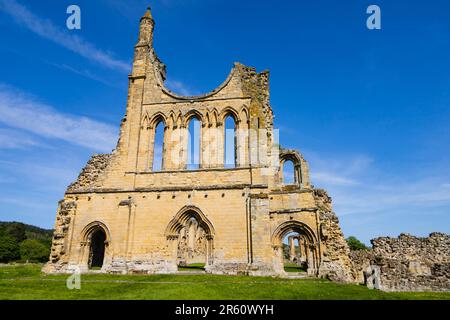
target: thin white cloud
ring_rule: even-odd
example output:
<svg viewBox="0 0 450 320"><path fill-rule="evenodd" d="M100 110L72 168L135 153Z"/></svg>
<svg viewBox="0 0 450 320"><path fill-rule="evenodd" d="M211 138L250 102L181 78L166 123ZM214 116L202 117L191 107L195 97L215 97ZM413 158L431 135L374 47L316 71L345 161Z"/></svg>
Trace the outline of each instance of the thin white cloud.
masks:
<svg viewBox="0 0 450 320"><path fill-rule="evenodd" d="M438 184L439 176L434 179L427 181L422 181L410 182L406 181L402 184L394 184L386 190L382 192L377 192L376 186L372 187L367 185L362 189L353 189L343 190L335 189L330 193L333 197L336 208L340 216L358 214L356 215L378 214L393 214L399 210L409 210L417 212L419 210L431 207L450 206L450 192ZM422 212L426 215L426 209Z"/></svg>
<svg viewBox="0 0 450 320"><path fill-rule="evenodd" d="M17 130L10 129L6 128L0 128L0 149L25 149L29 147L41 146L42 144L35 139L24 133Z"/></svg>
<svg viewBox="0 0 450 320"><path fill-rule="evenodd" d="M309 150L303 151L310 168L311 181L316 187L326 189L333 202L333 209L341 219L341 226L346 235L354 235L367 242L376 236L389 234L393 236L403 232L419 233L425 235L432 231L448 232L448 223L445 219L450 212L450 184L447 178L450 174L449 167L418 165L408 173L403 170L397 172L391 169L396 165L393 161L387 169L378 164L378 160L364 154L330 154ZM397 165L402 169L402 163Z"/></svg>
<svg viewBox="0 0 450 320"><path fill-rule="evenodd" d="M59 69L63 70L68 71L75 74L101 83L107 86L118 89L126 89L126 86L121 86L116 83L111 82L104 79L94 74L90 71L86 69L80 70L66 64L58 64L49 62L45 62Z"/></svg>
<svg viewBox="0 0 450 320"><path fill-rule="evenodd" d="M312 178L314 182L319 182L317 183L327 185L346 186L352 186L357 185L360 183L350 178L348 178L329 172L321 171L323 172L313 172L312 177Z"/></svg>
<svg viewBox="0 0 450 320"><path fill-rule="evenodd" d="M7 184L12 183L16 181L17 180L11 177L8 177L0 176L0 184Z"/></svg>
<svg viewBox="0 0 450 320"><path fill-rule="evenodd" d="M330 156L326 157L313 152L308 152L308 159L311 165L311 177L313 184L318 183L318 185L333 186L342 186L346 187L351 186L356 186L360 184L359 178L362 173L363 175L373 161L370 157L361 154L343 157Z"/></svg>
<svg viewBox="0 0 450 320"><path fill-rule="evenodd" d="M22 183L26 182L38 187L40 191L45 190L60 191L71 182L75 180L81 168L75 166L72 162L76 162L73 158L69 159L61 159L61 155L55 156L54 154L48 155L46 153L47 157L43 158L34 158L30 159L26 157L17 159L17 162L4 164L0 163L0 172L8 172L11 177L19 178ZM64 149L62 153L68 156L68 151Z"/></svg>
<svg viewBox="0 0 450 320"><path fill-rule="evenodd" d="M33 210L41 210L43 209L48 211L53 212L56 205L49 203L50 202L39 201L39 199L31 200L29 196L23 195L25 196L4 197L0 198L0 204L7 204L17 206L21 208L31 209L28 213L25 211L20 214L20 219L23 219L23 216L33 215Z"/></svg>
<svg viewBox="0 0 450 320"><path fill-rule="evenodd" d="M188 86L183 83L179 81L173 80L167 80L164 85L172 91L183 96L193 96L196 94L188 88Z"/></svg>
<svg viewBox="0 0 450 320"><path fill-rule="evenodd" d="M358 219L362 219L362 216L368 216L382 214L393 214L407 210L417 212L431 207L450 206L450 199L449 184L444 175L440 175L435 172L415 172L416 176L411 176L386 172L375 166L376 162L370 157L366 155L323 155L310 151L306 155L310 165L311 182L317 187L326 189L333 200L334 208L339 216L358 215ZM416 178L421 176L427 178Z"/></svg>
<svg viewBox="0 0 450 320"><path fill-rule="evenodd" d="M97 48L92 44L77 35L71 35L66 31L54 25L50 20L42 18L34 14L25 6L19 3L15 0L0 0L0 9L9 15L12 16L17 23L27 28L34 33L38 35L78 54L83 57L109 68L124 72L129 72L130 68L130 63L115 58L109 53L103 51Z"/></svg>
<svg viewBox="0 0 450 320"><path fill-rule="evenodd" d="M27 131L43 137L62 140L91 149L109 153L114 147L117 137L117 130L113 126L84 117L76 116L59 112L52 107L37 101L21 92L4 85L0 85L0 121L10 127Z"/></svg>

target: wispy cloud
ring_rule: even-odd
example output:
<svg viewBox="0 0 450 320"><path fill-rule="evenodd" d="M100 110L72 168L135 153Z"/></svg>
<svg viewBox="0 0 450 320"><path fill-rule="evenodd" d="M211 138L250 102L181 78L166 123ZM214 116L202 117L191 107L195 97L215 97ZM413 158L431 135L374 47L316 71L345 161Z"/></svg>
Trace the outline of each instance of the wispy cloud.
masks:
<svg viewBox="0 0 450 320"><path fill-rule="evenodd" d="M0 172L6 172L10 173L10 178L19 178L22 183L25 181L39 187L39 190L47 190L62 191L65 185L66 186L75 179L78 173L81 168L76 168L72 163L74 159L60 159L63 157L59 155L45 153L40 150L39 154L45 154L48 156L44 159L39 158L27 159L17 159L17 161L12 163L0 163ZM63 154L68 157L68 151L64 149Z"/></svg>
<svg viewBox="0 0 450 320"><path fill-rule="evenodd" d="M3 206L6 204L13 205L18 207L27 208L28 215L25 211L19 215L18 220L23 221L24 217L33 215L33 212L37 212L35 211L44 209L50 212L54 211L55 204L52 203L39 201L38 199L30 200L30 196L23 195L22 196L12 197L4 197L0 198L0 202Z"/></svg>
<svg viewBox="0 0 450 320"><path fill-rule="evenodd" d="M428 178L416 178L399 174L385 172L375 166L372 158L365 155L334 155L322 156L313 152L309 152L310 173L313 184L327 189L332 197L337 213L342 216L349 215L359 215L387 213L393 214L400 209L411 208L415 210L432 206L450 205L450 194L447 180L441 175L434 173L422 174ZM421 175L416 172L417 176Z"/></svg>
<svg viewBox="0 0 450 320"><path fill-rule="evenodd" d="M352 186L357 185L360 183L359 182L353 179L344 177L334 173L323 171L319 172L314 172L313 177L314 182L318 182L320 184L330 185L343 186Z"/></svg>
<svg viewBox="0 0 450 320"><path fill-rule="evenodd" d="M17 130L10 129L6 128L0 128L0 149L23 149L27 148L31 146L38 146L43 145L35 139L24 133Z"/></svg>
<svg viewBox="0 0 450 320"><path fill-rule="evenodd" d="M19 3L15 0L0 0L0 9L13 17L16 22L38 35L80 55L81 56L109 68L124 72L128 72L131 68L129 63L115 58L109 53L103 51L97 48L91 43L76 35L71 35L66 31L55 26L50 20L42 18L34 14L25 6Z"/></svg>
<svg viewBox="0 0 450 320"><path fill-rule="evenodd" d="M123 78L124 80L115 81L111 81L104 78L105 77L100 76L85 68L81 69L70 65L66 63L61 64L49 61L38 56L38 58L31 53L25 53L10 47L0 48L5 51L15 55L21 58L29 59L33 55L34 60L56 68L60 70L69 72L82 77L92 80L96 81L105 85L116 89L120 89L126 91L127 83L124 76ZM123 85L119 84L123 81Z"/></svg>
<svg viewBox="0 0 450 320"><path fill-rule="evenodd" d="M86 117L76 116L59 112L52 107L45 104L41 103L34 98L28 96L22 92L0 84L0 121L10 127L27 131L42 137L64 140L73 144L104 152L109 152L113 149L117 136L117 131L115 127Z"/></svg>
<svg viewBox="0 0 450 320"><path fill-rule="evenodd" d="M387 185L380 186L378 185L366 185L363 187L348 190L338 189L333 190L336 207L339 208L340 215L389 214L393 216L398 209L415 211L431 207L450 206L450 192L439 183L441 177L434 177L429 179L410 181L406 180L400 184L392 183L392 181L386 181ZM424 210L424 216L427 211Z"/></svg>
<svg viewBox="0 0 450 320"><path fill-rule="evenodd" d="M314 169L311 173L312 175L313 183L317 183L321 185L331 186L355 186L361 184L358 180L360 175L363 174L373 161L370 157L361 154L344 157L326 157L319 155L314 152L309 152L309 159Z"/></svg>
<svg viewBox="0 0 450 320"><path fill-rule="evenodd" d="M193 91L186 85L180 81L172 80L168 80L165 82L165 86L175 93L185 96L193 96L197 94L197 93Z"/></svg>
<svg viewBox="0 0 450 320"><path fill-rule="evenodd" d="M99 82L107 86L118 89L126 90L126 84L125 86L121 86L116 83L108 81L86 69L82 69L80 70L69 65L65 64L59 64L48 62L46 62L46 63L55 67L61 70L67 71L72 73L83 77L89 79Z"/></svg>

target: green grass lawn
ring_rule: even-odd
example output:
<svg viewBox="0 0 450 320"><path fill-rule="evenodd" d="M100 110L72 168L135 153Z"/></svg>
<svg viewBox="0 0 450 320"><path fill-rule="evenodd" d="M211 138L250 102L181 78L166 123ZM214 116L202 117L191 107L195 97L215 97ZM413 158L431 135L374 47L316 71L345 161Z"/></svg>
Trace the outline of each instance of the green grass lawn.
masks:
<svg viewBox="0 0 450 320"><path fill-rule="evenodd" d="M66 286L67 275L50 276L42 274L39 265L0 266L0 299L42 299L46 300L57 299L167 299L198 300L221 299L450 299L450 293L387 293L375 290L370 290L363 286L333 283L325 280L315 279L287 279L264 277L201 275L129 275L125 276L101 274L81 275L81 290L69 290Z"/></svg>
<svg viewBox="0 0 450 320"><path fill-rule="evenodd" d="M298 266L297 264L293 263L285 263L284 266L284 270L289 273L294 273L305 272L307 271L303 268Z"/></svg>

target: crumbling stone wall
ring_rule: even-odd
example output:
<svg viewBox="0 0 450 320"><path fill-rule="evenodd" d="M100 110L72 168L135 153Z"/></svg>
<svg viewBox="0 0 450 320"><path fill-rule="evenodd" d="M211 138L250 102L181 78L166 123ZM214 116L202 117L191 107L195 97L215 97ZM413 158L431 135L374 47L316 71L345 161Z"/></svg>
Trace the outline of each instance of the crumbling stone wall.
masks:
<svg viewBox="0 0 450 320"><path fill-rule="evenodd" d="M352 264L349 255L350 251L346 242L339 224L339 220L337 216L332 210L332 206L331 199L324 189L314 189L314 197L319 208L320 236L323 250L322 254L323 256L319 270L319 276L327 278L334 281L347 282L352 282L355 281L351 272L352 268Z"/></svg>
<svg viewBox="0 0 450 320"><path fill-rule="evenodd" d="M380 289L386 291L450 291L450 236L443 233L432 233L426 238L421 238L406 234L401 234L398 238L382 237L371 240L374 249L357 252L353 252L350 254L353 264L353 273L355 277L359 282L363 282L370 288Z"/></svg>
<svg viewBox="0 0 450 320"><path fill-rule="evenodd" d="M351 269L352 275L356 283L362 284L366 284L365 273L367 269L369 271L371 258L373 257L373 253L372 249L368 249L364 250L350 250L349 255L351 262Z"/></svg>
<svg viewBox="0 0 450 320"><path fill-rule="evenodd" d="M52 240L52 246L50 256L50 260L48 264L44 267L44 271L49 272L53 272L66 271L64 270L67 266L67 262L62 259L68 250L69 242L68 235L70 223L72 222L73 217L76 210L77 206L76 202L72 201L63 201L59 201L57 214L56 218L55 229Z"/></svg>
<svg viewBox="0 0 450 320"><path fill-rule="evenodd" d="M112 155L110 154L96 154L98 155L93 155L86 165L82 170L77 179L77 180L68 187L67 192L73 192L79 189L87 188L92 186L97 180L100 175L107 167L110 162Z"/></svg>

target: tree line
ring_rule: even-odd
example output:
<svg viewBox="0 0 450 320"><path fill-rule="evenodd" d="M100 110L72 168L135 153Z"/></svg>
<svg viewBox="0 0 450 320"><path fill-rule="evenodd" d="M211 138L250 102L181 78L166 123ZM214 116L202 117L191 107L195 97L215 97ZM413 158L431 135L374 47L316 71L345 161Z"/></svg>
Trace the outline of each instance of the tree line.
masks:
<svg viewBox="0 0 450 320"><path fill-rule="evenodd" d="M48 230L33 226L17 222L0 222L0 263L19 262L46 262L49 258L53 232L53 230Z"/></svg>

